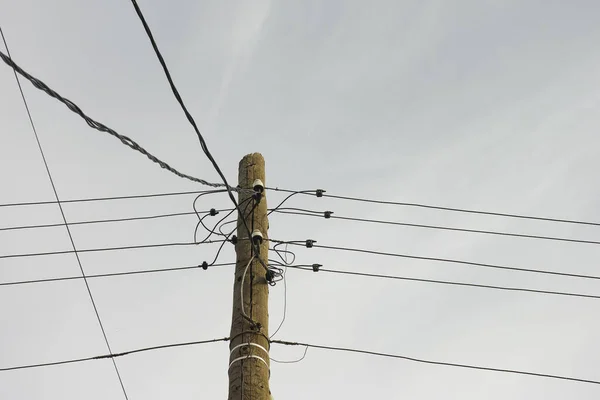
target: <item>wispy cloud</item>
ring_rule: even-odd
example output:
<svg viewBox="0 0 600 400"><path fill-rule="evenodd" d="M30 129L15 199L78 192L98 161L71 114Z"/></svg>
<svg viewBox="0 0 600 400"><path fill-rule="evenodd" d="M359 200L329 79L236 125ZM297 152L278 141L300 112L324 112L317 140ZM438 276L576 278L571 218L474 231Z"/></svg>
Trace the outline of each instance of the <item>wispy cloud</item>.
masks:
<svg viewBox="0 0 600 400"><path fill-rule="evenodd" d="M259 41L266 22L270 15L272 4L271 0L263 0L255 2L247 1L242 1L236 11L232 28L232 34L229 44L230 52L230 56L222 75L220 87L216 98L210 112L210 119L213 125L214 130L218 124L218 119L222 109L228 98L231 85L237 75L243 74L253 56L256 46Z"/></svg>

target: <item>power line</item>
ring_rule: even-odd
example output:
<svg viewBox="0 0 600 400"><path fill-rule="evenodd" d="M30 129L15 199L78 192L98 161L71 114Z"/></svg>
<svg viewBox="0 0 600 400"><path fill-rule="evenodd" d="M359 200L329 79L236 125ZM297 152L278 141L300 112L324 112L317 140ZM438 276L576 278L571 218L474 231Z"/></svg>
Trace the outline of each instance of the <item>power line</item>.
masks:
<svg viewBox="0 0 600 400"><path fill-rule="evenodd" d="M583 383L587 383L600 385L600 381L557 375L508 369L481 366L428 360L405 356L396 354L370 351L351 348L329 346L306 343L298 342L293 342L277 340L272 340L271 343L292 346L304 346L319 349L335 351L356 353L389 358L401 359L421 363L444 366L470 369L505 373L522 375L561 380Z"/></svg>
<svg viewBox="0 0 600 400"><path fill-rule="evenodd" d="M600 226L600 223L587 221L569 219L565 219L516 214L476 210L460 208L455 208L419 203L401 202L371 199L338 195L329 195L322 191L320 197L325 197L337 199L378 204L422 208L464 213L505 217L523 219L552 222L584 225L593 226ZM269 187L268 190L279 191L287 193L295 193L296 191L274 187Z"/></svg>
<svg viewBox="0 0 600 400"><path fill-rule="evenodd" d="M167 243L140 245L135 245L119 247L93 248L89 249L56 251L49 252L29 253L22 254L0 255L0 259L18 258L42 256L54 255L86 253L95 252L117 251L137 249L166 247L183 246L197 246L203 244L226 242L225 240L212 240L201 243L187 242Z"/></svg>
<svg viewBox="0 0 600 400"><path fill-rule="evenodd" d="M168 268L145 270L122 272L98 274L86 275L87 279L101 278L123 276L152 274L153 273L170 272L186 270L205 269L200 265L196 265L192 266L188 266ZM0 286L12 286L37 283L57 282L62 281L79 280L84 278L81 276L71 276L69 277L49 278L41 279L7 282L1 282ZM209 267L234 266L236 263L222 263L218 264L214 264Z"/></svg>
<svg viewBox="0 0 600 400"><path fill-rule="evenodd" d="M89 285L80 259L76 248L72 234L67 224L67 220L57 192L56 186L54 181L41 144L37 130L33 121L29 107L18 77L16 68L13 68L14 75L31 125L41 157L43 161L54 195L56 201L60 211L73 251L75 256L91 302L99 324L106 345L109 352L112 353L111 347L108 340L105 329L102 322L94 299ZM112 362L118 379L124 395L125 399L128 400L128 396L121 376L114 358ZM1 35L9 57L10 57L10 51L3 32L0 30Z"/></svg>
<svg viewBox="0 0 600 400"><path fill-rule="evenodd" d="M560 276L599 280L600 276L587 275L553 271L513 267L501 265L475 262L461 260L433 257L419 256L395 253L345 247L334 246L318 245L315 241L311 241L310 247L341 251L355 252L376 255L395 257L419 260L441 262L459 264L485 268L489 268L516 271L536 273ZM305 246L304 241L281 241L272 239L268 239L273 242L298 246Z"/></svg>
<svg viewBox="0 0 600 400"><path fill-rule="evenodd" d="M63 97L45 84L45 83L34 77L25 71L12 60L10 56L0 52L0 58L15 71L28 80L38 89L43 91L52 97L56 99L68 107L69 109L83 118L90 127L99 131L107 133L117 138L125 145L134 150L139 152L144 155L153 162L157 164L162 168L182 178L208 186L215 187L221 187L225 185L218 183L211 183L199 178L194 177L180 172L155 156L150 153L132 139L119 133L103 124L94 120L82 112L80 107L68 99Z"/></svg>
<svg viewBox="0 0 600 400"><path fill-rule="evenodd" d="M143 352L169 348L182 347L219 342L229 340L229 337L199 341L186 342L162 345L136 349L119 353L112 353L108 354L83 358L73 359L44 363L23 365L12 367L0 368L0 372L43 367L77 363L95 360L111 359L114 360L116 358Z"/></svg>
<svg viewBox="0 0 600 400"><path fill-rule="evenodd" d="M509 232L481 230L432 225L398 222L354 217L338 216L332 215L333 213L328 211L322 212L312 210L292 208L281 208L273 211L283 214L298 215L302 216L317 217L328 219L334 219L359 222L363 222L381 224L400 226L421 228L452 231L472 233L493 235L522 238L556 241L586 244L600 245L600 241L567 238L535 235L522 234Z"/></svg>
<svg viewBox="0 0 600 400"><path fill-rule="evenodd" d="M150 198L175 196L205 194L220 193L227 192L223 189L219 190L197 191L190 191L168 192L137 195L116 196L108 197L84 198L77 199L61 200L61 204L89 202L96 202L118 200L120 200ZM24 202L0 204L0 208L5 207L30 206L57 204L57 201L39 201L35 202Z"/></svg>
<svg viewBox="0 0 600 400"><path fill-rule="evenodd" d="M319 267L317 271L323 272L356 276L407 281L459 286L499 290L525 292L550 295L555 295L576 297L585 298L600 299L600 295L593 295L569 292L551 291L524 288L489 285L462 282L438 280L419 278L406 277L400 276L381 274L365 273L361 272L336 270ZM306 271L314 271L313 267L308 265L291 265L287 267L290 268Z"/></svg>
<svg viewBox="0 0 600 400"><path fill-rule="evenodd" d="M198 211L182 212L158 214L134 217L112 218L107 219L87 220L71 222L67 222L69 226L108 223L115 223L136 221L145 220L168 218L194 215L198 215ZM35 229L48 228L63 227L65 223L49 223L45 224L23 225L7 227L1 227L0 231L24 230L29 229ZM227 212L231 212L237 210L234 208L228 208L226 209L216 209L216 213ZM56 204L56 202L52 202L51 204ZM209 214L210 210L205 212ZM61 204L65 203L62 200ZM229 221L232 223L236 221Z"/></svg>
<svg viewBox="0 0 600 400"><path fill-rule="evenodd" d="M114 223L135 221L156 219L176 217L183 216L196 215L196 212L179 212L177 213L171 213L150 215L144 216L119 218L108 219L90 220L71 222L67 222L69 226L78 225L96 224L105 223ZM0 231L20 230L59 227L64 226L64 223L54 223L50 224L26 225L0 228ZM235 209L221 209L215 211L220 212L235 211Z"/></svg>
<svg viewBox="0 0 600 400"><path fill-rule="evenodd" d="M224 186L227 190L230 199L237 210L240 217L248 234L248 237L252 237L250 229L247 224L236 200L232 192L232 188L228 183L226 178L208 148L204 138L201 133L193 117L188 110L172 78L168 68L142 12L136 0L131 0L133 6L141 22L164 72L174 96L182 109L187 119L193 128L197 136L204 153L211 163L223 182L223 184L218 184L219 187Z"/></svg>

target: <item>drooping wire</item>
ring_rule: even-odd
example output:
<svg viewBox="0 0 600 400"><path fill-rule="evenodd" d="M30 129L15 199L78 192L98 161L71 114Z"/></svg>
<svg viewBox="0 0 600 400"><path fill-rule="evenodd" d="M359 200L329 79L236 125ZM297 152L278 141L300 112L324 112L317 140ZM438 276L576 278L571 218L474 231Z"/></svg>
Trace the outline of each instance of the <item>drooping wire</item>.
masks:
<svg viewBox="0 0 600 400"><path fill-rule="evenodd" d="M212 266L216 263L225 243L231 241L230 237L232 237L232 236L235 231L235 229L230 232L230 233L226 235L221 244L212 262L208 264L208 266ZM251 203L246 203L246 205L244 209L244 213L246 212L247 206ZM249 213L253 212L255 207L256 207L256 203L252 208ZM249 214L248 215L244 215L243 218L248 218ZM249 237L245 240L251 240L249 235ZM237 238L234 240L241 240L243 239ZM257 259L260 260L260 258Z"/></svg>
<svg viewBox="0 0 600 400"><path fill-rule="evenodd" d="M270 344L278 344L292 346L304 346L319 349L343 352L348 352L374 356L401 359L414 362L427 364L470 369L504 373L523 375L545 378L593 384L600 385L600 381L566 376L516 370L465 364L428 360L396 354L341 347L321 345L299 342L293 342L278 340L273 340Z"/></svg>
<svg viewBox="0 0 600 400"><path fill-rule="evenodd" d="M292 364L301 362L305 358L307 354L308 346L306 346L303 354L299 359L295 360L287 361L289 360L278 360L271 357L270 356L270 360L277 363L286 364Z"/></svg>
<svg viewBox="0 0 600 400"><path fill-rule="evenodd" d="M244 288L245 276L247 275L248 271L248 270L256 256L252 255L250 258L244 269L241 279L240 291L241 311L244 318L254 324L254 322L252 318L247 314L245 310L244 299ZM252 289L251 292L252 294Z"/></svg>
<svg viewBox="0 0 600 400"><path fill-rule="evenodd" d="M93 308L108 351L112 354L111 347L95 301L84 271L81 261L74 242L73 236L67 223L67 220L58 194L57 189L41 144L38 133L36 128L25 96L17 74L17 68L13 65L13 71L31 126L44 166L54 194L55 199L62 217L73 251L72 252L75 256ZM113 357L112 363L124 396L126 400L128 400L128 396L118 367ZM0 27L0 34L4 43L8 56L7 60L11 61L9 48L3 32ZM5 58L4 54L0 53L3 58Z"/></svg>
<svg viewBox="0 0 600 400"><path fill-rule="evenodd" d="M215 215L219 213L214 208L201 218L198 210L196 207L196 202L200 196L199 196L194 200L193 207L195 212L199 220L194 231L194 242L198 243L202 243L209 240L212 235L216 233L215 231L219 225L224 220L232 214L237 209L229 209L227 214L223 217L214 225L213 229L209 229L204 223L203 221L207 216L211 215L214 209L215 214ZM197 234L201 224L209 233L203 240L199 242L197 240ZM251 197L240 203L240 206L247 202ZM221 236L225 237L226 240L229 236L222 234Z"/></svg>
<svg viewBox="0 0 600 400"><path fill-rule="evenodd" d="M284 200L282 201L275 207L268 212L267 216L281 208L282 205L294 196L300 194L311 194L315 193L315 190L305 190L301 191L297 191L293 192L284 198Z"/></svg>
<svg viewBox="0 0 600 400"><path fill-rule="evenodd" d="M344 251L368 254L395 257L419 260L440 262L458 264L484 268L498 269L505 270L525 272L535 273L559 276L599 280L600 276L580 274L525 268L514 267L496 264L474 262L462 260L434 257L419 256L413 255L385 252L346 247L311 244L311 247L340 251ZM270 239L271 242L284 243L288 243L295 246L305 246L304 241L278 241Z"/></svg>
<svg viewBox="0 0 600 400"><path fill-rule="evenodd" d="M280 242L282 243L277 243L271 248L277 255L285 265L289 265L295 263L296 258L296 254L292 251L289 251L287 248L289 243L285 242ZM282 245L286 246L285 250L281 250L277 248ZM288 255L292 255L292 259L288 261ZM285 257L282 255L283 253Z"/></svg>
<svg viewBox="0 0 600 400"><path fill-rule="evenodd" d="M537 235L533 235L499 231L481 230L462 228L434 225L430 225L380 220L354 217L350 217L335 215L330 211L321 212L312 210L301 209L285 208L286 209L272 210L278 213L285 214L343 220L349 221L362 222L381 224L431 229L462 232L503 236L512 237L556 241L600 245L600 241L577 239Z"/></svg>
<svg viewBox="0 0 600 400"><path fill-rule="evenodd" d="M282 319L273 334L270 335L269 339L271 339L279 332L283 325L286 319L287 315L287 279L286 274L288 265L280 263L275 260L269 260L269 264L273 263L281 266L284 268L273 267L270 265L270 268L275 271L274 276L277 272L281 277L281 281L283 279L284 289L283 314Z"/></svg>

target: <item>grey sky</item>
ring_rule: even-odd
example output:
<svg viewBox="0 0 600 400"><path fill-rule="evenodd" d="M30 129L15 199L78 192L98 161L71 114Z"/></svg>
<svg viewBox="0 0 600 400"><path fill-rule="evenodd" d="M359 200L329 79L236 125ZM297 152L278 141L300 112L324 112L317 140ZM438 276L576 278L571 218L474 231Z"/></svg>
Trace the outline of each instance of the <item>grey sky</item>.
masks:
<svg viewBox="0 0 600 400"><path fill-rule="evenodd" d="M139 1L183 96L227 178L235 183L238 160L246 153L261 151L267 162L267 184L294 189L324 188L331 193L518 213L600 221L598 185L600 106L599 5L596 1L376 1L368 4L358 1L145 1ZM600 379L599 301L310 273L291 270L288 274L287 318L279 339L362 348L438 360ZM81 1L0 0L0 21L16 63L77 104L92 117L129 136L178 169L211 181L219 181L174 99L129 0ZM433 399L598 399L600 386L442 367L311 349L301 364L272 364L271 387L276 399L334 398ZM224 268L92 280L90 285L114 351L227 336L230 328L232 269ZM320 243L598 275L598 246L514 239L276 215L271 218L270 237L287 240L314 238ZM166 172L107 135L93 130L60 104L23 81L25 92L61 199L202 189ZM82 280L0 288L0 367L91 356L107 352ZM117 360L130 400L226 398L228 345L223 343L128 356ZM3 63L0 71L0 203L54 199L12 72ZM298 263L322 263L328 268L599 294L597 282L301 248L297 251ZM73 365L0 373L1 399L123 399L110 360ZM598 229L308 198L294 198L289 205L333 211L341 215L571 237L599 239ZM195 216L141 222L72 227L78 249L192 240ZM194 265L213 258L214 246L81 254L86 274ZM192 197L64 205L70 221L192 210ZM80 272L73 255L0 260L0 281L76 275ZM0 255L70 249L65 229L57 228L0 233ZM61 222L57 206L0 209L0 226ZM282 315L283 284L270 290L271 328L277 327ZM272 357L286 360L300 356L303 349L273 347ZM230 207L225 195L200 201L201 208ZM226 246L221 261L234 261L233 248ZM268 201L273 206L282 195L270 192Z"/></svg>

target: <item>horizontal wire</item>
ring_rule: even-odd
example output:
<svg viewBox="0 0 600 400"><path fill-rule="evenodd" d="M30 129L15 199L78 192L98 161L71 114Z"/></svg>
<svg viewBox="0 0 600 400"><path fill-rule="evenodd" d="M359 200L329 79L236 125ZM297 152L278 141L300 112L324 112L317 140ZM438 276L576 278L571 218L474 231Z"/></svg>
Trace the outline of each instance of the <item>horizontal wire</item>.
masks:
<svg viewBox="0 0 600 400"><path fill-rule="evenodd" d="M146 216L130 217L107 219L68 222L68 226L75 225L97 224L104 223L111 223L135 221L176 217L183 216L196 215L196 212L179 212L177 213L173 213L150 215ZM30 225L7 227L0 228L0 231L20 230L29 229L62 227L66 224L62 223L53 223L51 224L46 224ZM228 212L236 209L221 209L216 212Z"/></svg>
<svg viewBox="0 0 600 400"><path fill-rule="evenodd" d="M343 352L359 353L362 354L390 358L401 359L414 362L427 364L470 369L487 371L514 374L532 376L536 377L561 380L600 385L600 381L566 376L562 375L557 375L511 369L498 368L456 363L428 360L389 353L378 352L358 349L333 346L329 346L306 343L298 342L293 342L278 340L272 340L271 344L278 344L290 346L304 346L319 349Z"/></svg>
<svg viewBox="0 0 600 400"><path fill-rule="evenodd" d="M145 270L121 272L86 275L86 278L99 278L123 276L151 274L154 273L169 272L198 269L202 268L201 264L192 266L176 267L168 268ZM30 280L7 282L0 282L0 286L11 286L27 284L53 282L76 280L84 279L82 276L72 276L68 277L49 278ZM209 267L235 266L235 263L219 263L210 265Z"/></svg>
<svg viewBox="0 0 600 400"><path fill-rule="evenodd" d="M332 250L354 252L376 255L395 257L410 259L458 264L486 268L525 272L536 273L559 276L599 280L600 276L577 274L563 272L543 270L523 268L494 264L474 262L462 260L434 257L419 256L395 253L353 248L346 247L319 245L315 243L312 247ZM281 241L272 239L268 239L272 242L279 243L285 243L296 246L305 246L304 241Z"/></svg>
<svg viewBox="0 0 600 400"><path fill-rule="evenodd" d="M90 202L97 202L119 200L137 199L148 198L165 197L187 195L207 194L214 193L222 193L227 192L223 189L217 190L195 191L168 192L160 193L137 195L130 195L106 197L86 198L63 200L60 201L61 204ZM39 201L37 202L30 202L10 203L0 204L0 208L5 207L28 206L57 204L57 201Z"/></svg>
<svg viewBox="0 0 600 400"><path fill-rule="evenodd" d="M379 200L337 195L330 195L323 192L320 196L331 198L345 200L378 204L422 208L465 213L494 216L532 220L583 225L594 226L600 226L600 222L594 222L579 220L535 216L520 214L475 210L462 208L456 208L433 205L419 203L401 202ZM268 187L267 190L279 191L286 193L296 193L296 191L274 187ZM311 194L299 192L302 194L309 195Z"/></svg>
<svg viewBox="0 0 600 400"><path fill-rule="evenodd" d="M71 222L67 222L69 226L76 225L99 224L104 223L115 223L135 221L177 217L182 216L197 215L197 212L193 211L182 212L159 214L133 217L113 218L108 219L88 220ZM0 228L0 232L5 231L35 229L47 228L64 227L65 223L49 223L47 224L24 225L18 226L4 227ZM214 210L218 213L223 212L230 212L235 210L235 208L230 208L226 209L220 209ZM209 213L210 210L199 212L202 213ZM232 223L236 221L231 221Z"/></svg>
<svg viewBox="0 0 600 400"><path fill-rule="evenodd" d="M291 209L284 208L274 211L278 213L314 217L318 217L326 219L334 219L359 222L363 222L381 224L400 226L421 228L452 231L493 235L512 237L546 240L586 244L600 245L600 241L576 239L537 235L533 235L498 231L481 230L443 226L399 222L362 218L331 215L325 218L324 213L318 211L302 209Z"/></svg>
<svg viewBox="0 0 600 400"><path fill-rule="evenodd" d="M45 367L68 364L78 363L87 361L109 359L130 355L138 353L162 349L206 344L224 341L229 341L228 337L223 338L199 341L185 342L170 344L149 347L131 350L124 352L74 359L65 360L45 363L33 364L10 367L0 368L0 372Z"/></svg>
<svg viewBox="0 0 600 400"><path fill-rule="evenodd" d="M224 242L224 240L210 240L203 243L186 242L154 244L146 245L136 245L119 247L97 248L77 250L77 253L101 252L108 251L116 251L136 249L165 247L186 246L195 246L203 244L218 243ZM75 250L67 250L63 251L44 252L36 253L15 254L7 255L0 255L0 259L31 257L39 256L58 255L75 253Z"/></svg>
<svg viewBox="0 0 600 400"><path fill-rule="evenodd" d="M366 273L354 271L347 271L330 269L319 267L318 272L323 272L356 276L408 281L438 284L478 288L499 290L524 292L540 294L566 296L584 298L600 299L600 295L594 295L570 292L552 291L541 290L525 288L511 287L492 285L479 284L463 282L449 281L418 278L381 274ZM313 272L312 266L306 265L290 265L289 268Z"/></svg>

